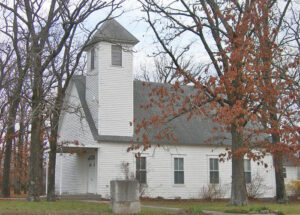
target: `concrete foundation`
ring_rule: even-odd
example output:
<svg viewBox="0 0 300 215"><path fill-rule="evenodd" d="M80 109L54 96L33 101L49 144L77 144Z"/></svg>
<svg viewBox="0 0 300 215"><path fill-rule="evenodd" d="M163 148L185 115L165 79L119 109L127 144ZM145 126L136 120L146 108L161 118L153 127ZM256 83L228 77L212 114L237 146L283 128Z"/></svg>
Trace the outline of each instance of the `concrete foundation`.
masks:
<svg viewBox="0 0 300 215"><path fill-rule="evenodd" d="M139 198L139 185L138 181L124 180L116 180L110 182L111 199L111 203L110 206L113 213L118 214L132 214L140 212L141 208Z"/></svg>

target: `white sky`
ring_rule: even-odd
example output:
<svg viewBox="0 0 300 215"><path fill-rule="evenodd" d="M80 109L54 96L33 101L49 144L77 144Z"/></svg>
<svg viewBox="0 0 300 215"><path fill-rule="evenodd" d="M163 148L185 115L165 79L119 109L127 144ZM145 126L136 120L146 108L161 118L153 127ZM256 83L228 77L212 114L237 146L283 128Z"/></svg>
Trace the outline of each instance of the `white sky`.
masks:
<svg viewBox="0 0 300 215"><path fill-rule="evenodd" d="M136 0L127 0L123 5L123 9L126 10L124 14L116 19L117 21L131 33L140 41L135 47L134 59L133 66L134 74L138 74L140 70L141 65L146 65L149 69L153 64L153 58L149 55L151 55L156 51L155 47L158 47L154 44L155 38L153 31L147 26L149 25L140 19L145 15L141 12L140 3ZM193 54L195 58L201 62L207 62L209 58L203 49L203 53L198 51ZM97 19L103 18L103 13L99 12L100 13L92 15L86 23L93 25L96 23Z"/></svg>
<svg viewBox="0 0 300 215"><path fill-rule="evenodd" d="M116 20L130 32L140 41L135 47L134 59L133 66L134 70L134 74L138 74L140 70L141 65L145 65L150 68L153 64L152 58L150 56L155 50L156 45L154 45L155 37L152 31L148 26L149 25L140 19L145 15L141 12L140 3L136 0L128 0L122 5L125 12L122 16L116 19ZM193 54L193 59L197 62L209 62L209 58L202 45L199 41L194 46L194 50L188 53ZM91 24L92 27L95 24L97 20L102 19L104 14L103 11L92 16L87 20L87 24ZM300 4L296 1L300 1L300 0L296 0L294 5L292 6L299 8ZM279 7L286 2L282 0L279 3ZM187 41L192 39L191 38L187 38ZM182 39L179 43L183 43Z"/></svg>
<svg viewBox="0 0 300 215"><path fill-rule="evenodd" d="M139 71L140 65L145 63L151 65L151 58L146 56L152 53L153 42L154 36L151 30L147 30L147 24L142 21L138 21L143 15L139 8L139 3L135 0L128 0L123 4L123 8L126 12L116 19L116 20L140 41L135 47L134 60L133 64L135 75ZM88 24L91 24L91 27L96 24L97 20L103 18L103 13L100 12L90 17L87 21Z"/></svg>

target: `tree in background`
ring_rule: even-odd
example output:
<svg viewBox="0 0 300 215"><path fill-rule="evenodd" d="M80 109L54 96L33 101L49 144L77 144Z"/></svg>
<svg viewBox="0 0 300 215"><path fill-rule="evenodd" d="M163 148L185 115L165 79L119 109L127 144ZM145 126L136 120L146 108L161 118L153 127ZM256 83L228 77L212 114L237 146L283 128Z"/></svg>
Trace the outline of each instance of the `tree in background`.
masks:
<svg viewBox="0 0 300 215"><path fill-rule="evenodd" d="M17 110L21 99L21 94L26 74L29 67L29 61L23 56L24 52L24 47L19 43L23 41L22 37L24 36L24 29L17 27L17 16L13 15L7 14L3 8L2 9L4 20L7 25L8 26L0 29L1 35L5 38L3 42L7 45L1 49L1 58L6 52L2 65L1 71L3 75L6 74L6 75L2 80L3 85L2 90L5 89L7 104L6 102L7 113L5 141L4 164L3 170L2 185L2 197L10 197L10 187L9 182L12 146L16 134L15 131L15 127L17 114Z"/></svg>
<svg viewBox="0 0 300 215"><path fill-rule="evenodd" d="M287 0L283 9L271 9L276 2L272 1L261 3L257 15L261 17L257 25L258 30L256 34L260 48L255 54L262 59L257 64L260 68L257 78L261 78L260 85L256 86L261 90L262 104L261 111L258 112L258 116L261 121L264 128L264 132L272 137L271 144L265 147L266 152L270 152L273 156L273 161L275 169L276 193L276 199L278 203L286 203L287 199L284 180L283 169L283 162L286 157L292 158L295 153L299 150L299 128L296 123L299 122L299 112L297 109L297 100L299 97L299 45L297 45L299 38L295 37L295 32L299 32L299 25L295 19L295 12L293 8L297 2ZM278 14L274 17L272 13Z"/></svg>
<svg viewBox="0 0 300 215"><path fill-rule="evenodd" d="M104 20L112 17L112 12L118 9L123 1L111 0L112 1L89 0L67 1L54 0L48 1L43 0L35 1L26 0L22 1L17 0L13 1L6 1L4 0L0 2L1 12L6 19L4 30L7 30L6 37L10 44L14 44L14 48L16 61L16 65L21 67L19 71L23 71L27 76L29 80L28 85L30 92L31 125L30 142L29 184L28 197L28 201L39 201L41 182L43 145L45 134L44 125L49 115L51 115L51 125L53 130L57 130L57 123L59 115L56 114L57 110L61 108L61 103L64 95L63 88L66 88L70 78L75 71L78 64L77 60L70 61L70 50L76 42L73 35L84 35L86 29L84 25L88 17L92 14L98 11L103 11L107 16L99 21L93 29L89 33L89 37ZM61 87L58 91L56 107L54 111L48 111L47 100L52 92L55 81ZM50 147L55 154L56 141L57 137L52 136L50 143ZM50 187L52 198L54 194L54 178L48 183L52 183L52 188ZM60 65L61 70L57 69L53 70L53 65ZM3 189L9 189L9 183L4 183ZM82 50L77 52L77 58L80 58ZM52 162L51 167L55 167L55 162L51 156ZM11 150L11 145L5 146ZM16 105L13 110L17 109L18 105ZM10 164L10 158L6 160ZM12 121L13 126L16 123ZM50 174L54 171L52 168ZM17 78L18 81L23 79Z"/></svg>
<svg viewBox="0 0 300 215"><path fill-rule="evenodd" d="M85 58L83 58L83 53L87 46L90 40L94 33L102 23L110 19L118 17L122 14L121 5L124 1L115 2L109 2L112 6L109 11L106 17L98 21L92 30L88 30L84 29L86 32L85 39L83 40L75 34L78 32L74 30L65 43L64 48L62 52L55 60L51 62L51 66L49 68L50 72L55 79L55 85L54 87L56 91L55 95L50 97L51 102L48 111L50 111L50 135L49 139L50 147L49 158L49 162L47 198L48 201L55 201L55 168L58 131L59 118L62 111L68 109L68 107L64 107L64 100L68 86L74 74L83 74L85 69ZM58 44L54 44L48 45L54 47Z"/></svg>
<svg viewBox="0 0 300 215"><path fill-rule="evenodd" d="M151 104L145 106L157 105L162 109L162 114L137 124L137 132L141 132L148 125L156 127L160 127L167 122L181 115L186 115L188 121L192 117L206 116L219 124L219 129L228 131L231 135L231 148L222 156L227 156L232 159L232 168L231 205L246 205L248 201L244 173L244 155L254 160L260 160L268 152L276 153L272 148L285 144L284 151L295 151L298 145L295 141L295 136L288 138L287 134L299 128L292 126L284 129L280 123L284 122L278 120L277 129L281 129L280 136L285 138L271 143L265 138L258 138L270 133L257 121L257 116L270 119L266 115L265 105L270 106L270 93L281 98L281 91L275 87L278 76L275 69L270 79L265 77L270 68L265 65L264 58L268 56L268 62L274 59L270 53L279 53L277 45L268 46L262 43L262 38L266 39L270 35L264 33L278 34L281 29L281 21L287 13L275 13L276 1L237 1L233 0L227 1L210 0L165 2L153 0L140 0L145 16L145 20L153 31L164 52L168 54L176 68L176 74L181 77L181 82L176 82L170 87L175 93L170 92L162 86L153 89L151 95ZM196 53L205 50L213 67L206 69L205 74L195 78L185 71L178 60L178 55L172 47L180 41L183 49L189 46L187 37L199 41L193 48ZM195 89L189 95L185 95L183 85L190 85ZM146 131L143 135L144 148L150 147ZM285 104L294 102L294 96L279 100ZM263 25L265 18L273 20L273 25ZM283 2L287 7L289 6L289 2ZM286 90L286 83L281 88ZM287 110L280 106L280 111ZM156 135L160 137L164 135Z"/></svg>
<svg viewBox="0 0 300 215"><path fill-rule="evenodd" d="M174 83L177 81L183 81L182 77L175 71L177 71L176 67L169 56L163 51L159 51L153 58L154 67L145 64L141 66L140 70L140 74L135 77L138 80L150 82L165 83L170 83L168 84ZM191 57L187 59L184 55L187 50L183 50L178 56L178 62L180 62L181 68L192 76L196 79L201 75L202 75L207 65L194 63L194 61Z"/></svg>

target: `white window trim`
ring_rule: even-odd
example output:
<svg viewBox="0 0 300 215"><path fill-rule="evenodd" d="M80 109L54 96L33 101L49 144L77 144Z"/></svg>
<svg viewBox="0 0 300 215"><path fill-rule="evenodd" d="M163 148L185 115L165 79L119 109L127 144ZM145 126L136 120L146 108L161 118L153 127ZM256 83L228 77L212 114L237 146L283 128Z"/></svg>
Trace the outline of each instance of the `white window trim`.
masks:
<svg viewBox="0 0 300 215"><path fill-rule="evenodd" d="M211 184L210 181L210 159L218 159L219 161L219 156L214 154L214 155L209 154L208 156L207 154L207 166L206 164L207 170L207 184ZM220 162L218 162L218 169L219 175L219 179L217 184L221 184L221 180L220 169Z"/></svg>
<svg viewBox="0 0 300 215"><path fill-rule="evenodd" d="M285 180L287 177L287 171L286 167L282 167L284 168L282 169L283 171L283 175ZM299 180L299 179L298 178L298 180Z"/></svg>
<svg viewBox="0 0 300 215"><path fill-rule="evenodd" d="M145 171L146 175L146 183L141 183L143 184L147 184L148 183L148 179L147 174L148 173L147 168L148 164L147 166L148 161L147 157L141 155L140 158L145 158L145 169L142 169L142 171ZM136 176L137 171L136 160L139 158L137 157L136 156L135 165L135 178L137 178L137 174Z"/></svg>
<svg viewBox="0 0 300 215"><path fill-rule="evenodd" d="M110 48L111 50L110 49L111 57L110 56L111 63L111 67L123 68L123 63L124 65L123 58L124 58L123 53L123 45L121 44L111 44ZM115 65L113 64L112 53L112 47L114 46L120 46L121 48L121 65Z"/></svg>
<svg viewBox="0 0 300 215"><path fill-rule="evenodd" d="M152 157L148 154L150 153L142 153L141 152L140 157L145 157L146 159L146 183L142 185L148 186L146 185L148 185L148 179L149 167L148 163L149 165L149 157ZM132 153L133 157L133 165L134 169L133 169L135 180L136 178L136 167L137 169L136 162L136 153Z"/></svg>
<svg viewBox="0 0 300 215"><path fill-rule="evenodd" d="M185 173L185 154L172 154L171 158L172 160L172 175L171 173L172 177L172 183L173 187L185 187L186 182L185 178L186 180ZM175 164L174 162L175 158L183 158L183 177L184 175L183 179L184 183L182 184L175 184Z"/></svg>
<svg viewBox="0 0 300 215"><path fill-rule="evenodd" d="M244 160L244 175L246 173L250 173L250 182L248 183L245 181L246 184L250 184L252 181L252 170L251 166L252 166L251 164L251 160L246 158ZM245 163L246 159L248 162L249 160L250 170L246 170L245 167ZM246 178L245 179L246 181Z"/></svg>

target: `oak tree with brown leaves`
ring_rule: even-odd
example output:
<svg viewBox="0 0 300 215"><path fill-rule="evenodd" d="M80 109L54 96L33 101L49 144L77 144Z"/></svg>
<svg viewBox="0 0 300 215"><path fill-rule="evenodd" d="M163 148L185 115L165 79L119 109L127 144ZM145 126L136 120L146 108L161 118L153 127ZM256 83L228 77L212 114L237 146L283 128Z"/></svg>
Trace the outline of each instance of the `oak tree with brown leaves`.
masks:
<svg viewBox="0 0 300 215"><path fill-rule="evenodd" d="M186 0L174 1L140 0L145 16L145 20L153 31L164 52L168 54L176 68L176 74L181 77L181 81L167 86L162 85L153 87L149 104L145 105L145 109L155 105L161 108L161 113L148 119L136 123L136 132L141 133L145 150L151 145L147 136L147 127L163 128L157 138L168 137L176 141L176 134L171 134L169 130L165 129L167 122L184 114L188 120L194 117L205 116L221 125L216 129L228 131L231 135L231 146L222 156L232 159L232 180L230 205L244 205L248 203L245 181L243 160L245 156L259 163L263 163L262 158L269 152L276 157L279 151L288 154L292 154L299 150L299 127L294 123L289 122L293 120L299 121L299 109L296 102L298 91L290 87L293 81L289 74L299 66L299 49L297 57L285 67L285 78L279 77L283 75L274 65L281 59L283 47L278 44L282 30L282 24L293 1L279 2L272 0L263 1L259 0L250 1L224 0L206 0L192 1ZM184 45L191 37L199 42L192 47L198 53L204 50L208 56L212 66L206 69L204 74L196 78L192 76L182 68L172 47L179 41ZM284 196L278 198L284 201ZM268 140L271 134L272 141ZM183 49L187 46L183 45Z"/></svg>

